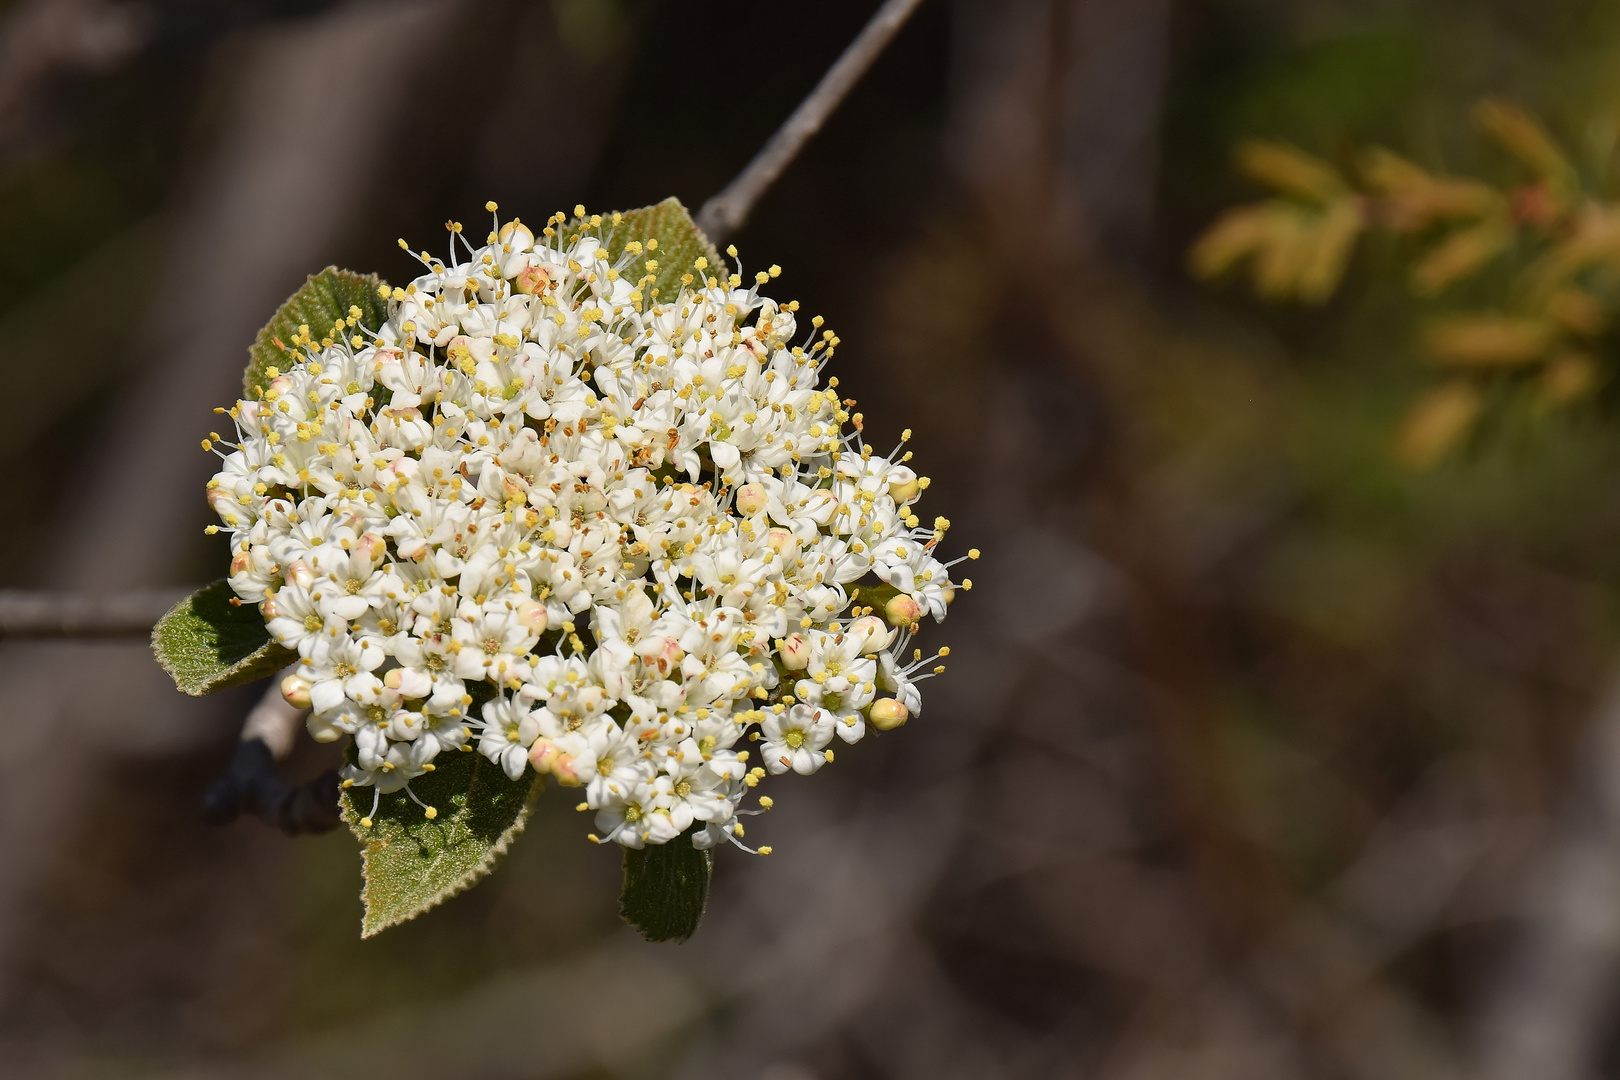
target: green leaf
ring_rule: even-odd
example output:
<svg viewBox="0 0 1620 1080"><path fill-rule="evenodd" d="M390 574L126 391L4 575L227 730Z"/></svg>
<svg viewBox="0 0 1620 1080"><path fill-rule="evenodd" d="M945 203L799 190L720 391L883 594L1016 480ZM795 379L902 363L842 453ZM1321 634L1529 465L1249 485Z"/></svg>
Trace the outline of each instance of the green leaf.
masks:
<svg viewBox="0 0 1620 1080"><path fill-rule="evenodd" d="M438 813L432 820L403 790L380 797L375 815L370 814L374 790L368 787L346 788L340 793L341 816L362 843L364 884L362 938L412 918L472 886L493 869L525 824L542 784L532 771L516 782L479 752L442 752L435 761L435 771L411 781L411 792ZM361 824L370 815L372 825Z"/></svg>
<svg viewBox="0 0 1620 1080"><path fill-rule="evenodd" d="M297 659L297 653L271 640L258 605L232 603L236 598L226 579L206 586L179 602L155 624L151 645L160 665L170 674L179 689L190 696L202 696L219 689L248 682L270 675Z"/></svg>
<svg viewBox="0 0 1620 1080"><path fill-rule="evenodd" d="M262 392L269 383L265 370L273 365L284 372L304 354L288 350L301 325L307 325L314 342L333 335L335 321L348 318L351 306L361 308L358 324L374 331L387 319L387 305L377 292L385 283L375 274L364 275L329 267L309 277L304 285L283 303L259 333L249 351L250 359L244 374L244 396L253 397L255 389ZM276 345L277 339L287 348Z"/></svg>
<svg viewBox="0 0 1620 1080"><path fill-rule="evenodd" d="M658 265L655 282L644 289L645 303L653 303L653 288L659 300L672 300L681 288L681 277L688 273L724 278L727 272L725 263L707 236L698 229L685 207L678 199L671 197L655 205L624 212L618 225L609 227L606 244L610 257L617 259L629 242L657 239L657 249L636 258L622 273L632 281L639 281L646 272L645 262L651 257ZM701 273L692 266L698 257L707 259L707 269Z"/></svg>
<svg viewBox="0 0 1620 1080"><path fill-rule="evenodd" d="M705 910L712 870L711 851L692 847L690 830L679 838L664 844L624 850L624 874L620 914L648 940L683 942L695 932Z"/></svg>

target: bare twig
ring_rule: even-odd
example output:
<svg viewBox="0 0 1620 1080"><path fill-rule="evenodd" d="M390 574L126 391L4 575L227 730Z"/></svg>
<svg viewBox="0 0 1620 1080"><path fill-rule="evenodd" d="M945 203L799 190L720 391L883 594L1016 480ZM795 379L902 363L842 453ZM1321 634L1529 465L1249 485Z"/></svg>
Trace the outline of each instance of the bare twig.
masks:
<svg viewBox="0 0 1620 1080"><path fill-rule="evenodd" d="M727 187L704 203L697 218L697 225L718 245L744 224L753 207L808 142L817 133L919 5L922 0L887 0L811 92L743 171Z"/></svg>
<svg viewBox="0 0 1620 1080"><path fill-rule="evenodd" d="M0 590L0 637L100 637L143 636L149 633L158 618L190 590L150 589L136 592L103 594L21 590Z"/></svg>

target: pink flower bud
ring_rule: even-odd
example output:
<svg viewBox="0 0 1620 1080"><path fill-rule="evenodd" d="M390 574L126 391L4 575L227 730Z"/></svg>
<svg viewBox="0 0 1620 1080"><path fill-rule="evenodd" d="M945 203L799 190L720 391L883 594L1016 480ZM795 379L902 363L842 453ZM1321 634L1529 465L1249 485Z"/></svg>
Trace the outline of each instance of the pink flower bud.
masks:
<svg viewBox="0 0 1620 1080"><path fill-rule="evenodd" d="M306 590L312 587L314 580L313 574L309 566L302 559L289 564L285 571L285 578L287 582Z"/></svg>
<svg viewBox="0 0 1620 1080"><path fill-rule="evenodd" d="M804 670L808 665L811 652L810 640L805 635L795 633L778 642L778 654L785 669L792 671Z"/></svg>
<svg viewBox="0 0 1620 1080"><path fill-rule="evenodd" d="M774 527L765 532L765 545L777 553L785 556L796 548L795 538L790 530L779 527Z"/></svg>
<svg viewBox="0 0 1620 1080"><path fill-rule="evenodd" d="M519 622L526 627L536 633L542 633L546 630L548 623L548 610L544 604L534 601L526 601L517 607L516 612Z"/></svg>
<svg viewBox="0 0 1620 1080"><path fill-rule="evenodd" d="M767 492L762 485L750 483L739 488L736 493L736 508L745 516L752 517L764 509L767 504L768 498Z"/></svg>
<svg viewBox="0 0 1620 1080"><path fill-rule="evenodd" d="M572 754L561 753L556 756L551 765L552 773L560 784L567 787L577 787L582 785L583 781L578 774Z"/></svg>
<svg viewBox="0 0 1620 1080"><path fill-rule="evenodd" d="M539 738L532 744L528 756L529 761L538 774L545 774L551 772L556 761L561 756L559 750L549 739Z"/></svg>
<svg viewBox="0 0 1620 1080"><path fill-rule="evenodd" d="M517 292L526 295L534 295L541 292L549 282L549 277L544 268L532 264L517 274L514 279L513 286Z"/></svg>
<svg viewBox="0 0 1620 1080"><path fill-rule="evenodd" d="M919 620L923 613L922 607L907 594L901 593L890 599L884 606L885 616L890 625L909 628Z"/></svg>
<svg viewBox="0 0 1620 1080"><path fill-rule="evenodd" d="M222 487L215 487L207 492L206 498L211 508L224 520L228 520L237 513L238 505L236 498L230 491Z"/></svg>
<svg viewBox="0 0 1620 1080"><path fill-rule="evenodd" d="M874 701L869 710L869 719L873 726L880 731L889 731L905 724L909 718L909 711L904 704L894 698L885 698Z"/></svg>
<svg viewBox="0 0 1620 1080"><path fill-rule="evenodd" d="M251 559L248 551L242 551L234 555L230 563L229 576L234 577L249 572L251 564Z"/></svg>
<svg viewBox="0 0 1620 1080"><path fill-rule="evenodd" d="M280 686L280 691L284 699L296 709L305 709L311 707L311 701L310 697L311 685L308 681L295 675L289 675L282 679Z"/></svg>

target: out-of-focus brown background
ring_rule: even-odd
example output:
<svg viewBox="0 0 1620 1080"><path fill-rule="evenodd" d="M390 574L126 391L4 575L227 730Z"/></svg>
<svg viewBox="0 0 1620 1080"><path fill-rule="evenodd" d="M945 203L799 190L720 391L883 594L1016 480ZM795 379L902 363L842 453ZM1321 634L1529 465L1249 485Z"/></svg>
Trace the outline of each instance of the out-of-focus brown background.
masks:
<svg viewBox="0 0 1620 1080"><path fill-rule="evenodd" d="M929 641L953 646L951 670L903 732L856 748L814 779L777 782L777 809L749 830L775 857L720 852L708 921L685 946L648 946L615 918L618 864L555 793L494 877L419 921L360 942L356 843L344 832L290 841L253 820L210 829L198 813L256 691L183 700L138 643L0 642L0 1073L44 1077L724 1078L1565 1080L1620 1075L1620 626L1620 427L1601 406L1494 438L1421 475L1394 463L1390 433L1427 376L1410 352L1413 305L1368 256L1325 309L1281 312L1187 279L1182 253L1219 209L1254 193L1230 174L1229 148L1248 135L1290 139L1318 154L1377 140L1431 162L1468 163L1467 105L1484 92L1518 97L1571 139L1620 111L1620 17L1593 0L930 0L736 239L748 267L781 263L780 292L825 315L843 339L835 371L862 403L879 446L906 425L957 547L983 547L975 584ZM866 20L873 0L786 3L601 0L392 2L14 0L0 10L0 586L115 591L217 578L224 546L202 536L210 407L230 401L251 335L305 274L332 262L402 281L412 273L394 238L437 248L446 218L477 220L486 198L533 221L563 207L632 208L674 193L695 208L740 168ZM282 771L300 779L329 763L308 741Z"/></svg>

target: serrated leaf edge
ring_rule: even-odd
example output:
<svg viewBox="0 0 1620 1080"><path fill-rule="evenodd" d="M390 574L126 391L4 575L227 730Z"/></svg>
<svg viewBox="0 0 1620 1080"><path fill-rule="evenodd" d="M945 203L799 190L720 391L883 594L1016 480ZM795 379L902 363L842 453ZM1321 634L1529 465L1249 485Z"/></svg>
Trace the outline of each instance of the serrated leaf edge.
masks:
<svg viewBox="0 0 1620 1080"><path fill-rule="evenodd" d="M272 328L287 307L297 299L300 293L314 284L317 278L328 273L339 279L346 277L355 279L362 287L362 293L375 293L385 282L381 276L373 272L362 272L343 269L334 264L308 275L303 283L280 304L257 333L248 349L249 359L243 371L243 395L250 395L255 388L261 390L265 389L254 381L255 370L258 363L257 350L267 350L274 346ZM291 362L297 362L298 357L294 356Z"/></svg>
<svg viewBox="0 0 1620 1080"><path fill-rule="evenodd" d="M225 580L220 579L189 594L174 605L154 624L149 640L156 661L183 694L194 697L203 697L216 691L264 677L292 662L298 653L286 649L273 639L208 680L198 689L189 689L161 646L160 636L166 623L175 616L181 606L190 603L199 594ZM278 650L287 654L285 659L275 664L272 669L250 678L235 678L239 673L272 655Z"/></svg>
<svg viewBox="0 0 1620 1080"><path fill-rule="evenodd" d="M463 877L440 893L433 901L406 914L393 917L379 925L368 926L366 915L362 917L362 940L372 937L391 927L410 921L468 890L491 873L507 852L512 842L524 829L537 803L544 785L536 774L525 798L524 805L511 825L506 828L479 864L466 872ZM353 834L362 841L361 853L363 881L360 898L369 915L367 895L370 883L370 864L371 848L368 839L358 828L359 815L340 801L340 816Z"/></svg>

